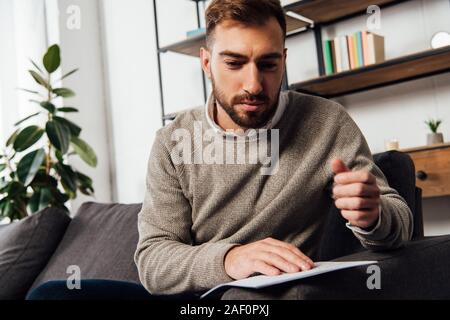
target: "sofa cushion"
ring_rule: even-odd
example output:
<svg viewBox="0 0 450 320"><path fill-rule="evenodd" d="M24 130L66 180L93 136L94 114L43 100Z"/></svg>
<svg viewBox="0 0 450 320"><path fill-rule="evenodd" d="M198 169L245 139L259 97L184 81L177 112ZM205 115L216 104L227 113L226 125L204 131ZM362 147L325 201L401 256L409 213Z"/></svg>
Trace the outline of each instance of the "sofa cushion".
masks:
<svg viewBox="0 0 450 320"><path fill-rule="evenodd" d="M47 263L49 259L57 247L71 219L64 210L53 208L47 208L20 221L5 225L0 228L0 300L23 299L35 279Z"/></svg>
<svg viewBox="0 0 450 320"><path fill-rule="evenodd" d="M61 242L45 268L35 281L30 291L39 285L50 280L66 280L73 274L68 272L68 267L73 266L79 267L81 279L107 279L128 281L140 283L137 269L133 258L138 241L137 218L142 204L104 204L88 202L82 205L70 224Z"/></svg>

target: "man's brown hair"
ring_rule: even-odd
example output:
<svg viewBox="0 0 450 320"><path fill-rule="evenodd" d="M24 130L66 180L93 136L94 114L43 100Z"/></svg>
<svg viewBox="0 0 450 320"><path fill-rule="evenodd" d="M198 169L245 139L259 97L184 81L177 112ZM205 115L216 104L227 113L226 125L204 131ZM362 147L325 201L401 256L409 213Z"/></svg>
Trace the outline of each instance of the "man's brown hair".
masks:
<svg viewBox="0 0 450 320"><path fill-rule="evenodd" d="M208 7L205 14L206 18L206 37L207 45L210 49L214 31L217 25L226 20L236 21L245 25L253 26L254 25L264 25L270 17L274 17L278 22L282 30L284 39L286 34L286 20L284 12L279 0L213 0Z"/></svg>

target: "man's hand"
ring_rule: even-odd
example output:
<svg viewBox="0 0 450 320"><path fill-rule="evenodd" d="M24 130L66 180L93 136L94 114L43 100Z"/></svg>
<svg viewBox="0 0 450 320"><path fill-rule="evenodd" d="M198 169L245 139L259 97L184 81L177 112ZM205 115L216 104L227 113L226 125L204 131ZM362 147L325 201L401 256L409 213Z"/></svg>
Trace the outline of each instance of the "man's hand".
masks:
<svg viewBox="0 0 450 320"><path fill-rule="evenodd" d="M331 161L332 170L335 174L334 179L333 196L337 208L341 210L342 216L349 221L351 225L366 229L373 227L376 223L379 217L380 213L379 207L380 203L380 190L376 183L375 176L367 171L350 171L345 165L342 160L336 159Z"/></svg>
<svg viewBox="0 0 450 320"><path fill-rule="evenodd" d="M241 279L246 278L255 273L260 273L266 275L278 275L283 272L292 273L310 269L314 267L313 261L304 254L295 246L272 238L266 238L266 239L245 245L234 247L226 254L224 264L226 273L233 279Z"/></svg>

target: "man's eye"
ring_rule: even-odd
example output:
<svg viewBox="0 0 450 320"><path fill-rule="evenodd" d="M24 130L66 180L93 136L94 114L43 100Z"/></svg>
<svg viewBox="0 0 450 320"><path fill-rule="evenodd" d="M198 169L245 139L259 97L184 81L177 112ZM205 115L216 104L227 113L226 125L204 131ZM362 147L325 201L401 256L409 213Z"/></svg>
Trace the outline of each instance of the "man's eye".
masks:
<svg viewBox="0 0 450 320"><path fill-rule="evenodd" d="M235 68L237 68L243 65L242 64L241 62L233 61L227 61L224 63L230 67Z"/></svg>
<svg viewBox="0 0 450 320"><path fill-rule="evenodd" d="M277 64L273 63L261 63L260 65L259 63L259 68L265 70L275 70L277 68Z"/></svg>

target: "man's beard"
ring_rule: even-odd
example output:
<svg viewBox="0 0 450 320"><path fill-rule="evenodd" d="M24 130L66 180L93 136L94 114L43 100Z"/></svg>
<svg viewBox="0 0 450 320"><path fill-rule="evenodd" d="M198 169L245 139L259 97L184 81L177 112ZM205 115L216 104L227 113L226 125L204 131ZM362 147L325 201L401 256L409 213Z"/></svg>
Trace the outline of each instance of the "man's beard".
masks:
<svg viewBox="0 0 450 320"><path fill-rule="evenodd" d="M230 103L227 103L224 93L217 87L213 77L211 77L213 94L215 99L234 122L239 126L243 128L260 128L267 124L267 123L273 116L277 108L279 96L279 92L281 91L281 84L277 96L277 100L267 108L267 104L270 102L270 98L263 93L256 95L247 94L237 95L232 98ZM259 102L264 102L266 108L261 112L246 112L243 114L238 113L234 108L235 105L242 104L242 101L253 101L255 100Z"/></svg>

